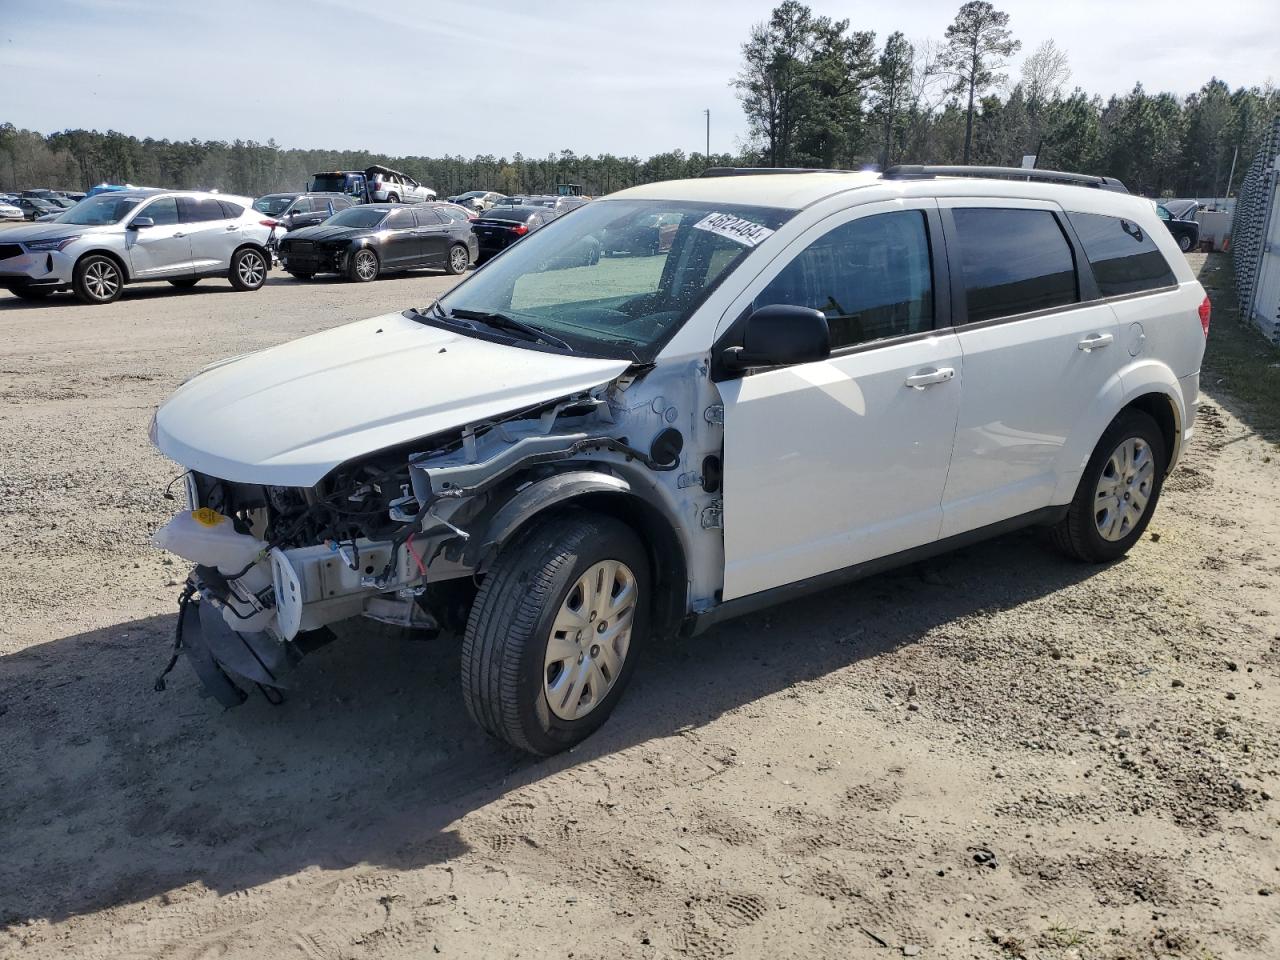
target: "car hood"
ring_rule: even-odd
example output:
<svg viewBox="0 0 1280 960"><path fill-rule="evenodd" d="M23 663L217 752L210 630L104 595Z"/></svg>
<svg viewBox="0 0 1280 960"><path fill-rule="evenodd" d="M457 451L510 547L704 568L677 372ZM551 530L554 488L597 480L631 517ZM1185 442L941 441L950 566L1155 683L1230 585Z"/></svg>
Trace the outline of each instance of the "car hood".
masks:
<svg viewBox="0 0 1280 960"><path fill-rule="evenodd" d="M45 239L108 231L110 227L70 224L57 221L50 221L43 223L33 223L28 225L5 228L2 239L7 242L30 242Z"/></svg>
<svg viewBox="0 0 1280 960"><path fill-rule="evenodd" d="M628 368L628 361L584 357L498 344L416 322L396 313L347 325L207 368L180 388L156 413L152 438L161 452L185 467L229 481L296 487L312 487L335 467L353 458L605 384Z"/></svg>
<svg viewBox="0 0 1280 960"><path fill-rule="evenodd" d="M364 236L370 236L378 232L376 228L320 224L290 231L286 238L291 242L301 240L319 242L338 240L347 240Z"/></svg>

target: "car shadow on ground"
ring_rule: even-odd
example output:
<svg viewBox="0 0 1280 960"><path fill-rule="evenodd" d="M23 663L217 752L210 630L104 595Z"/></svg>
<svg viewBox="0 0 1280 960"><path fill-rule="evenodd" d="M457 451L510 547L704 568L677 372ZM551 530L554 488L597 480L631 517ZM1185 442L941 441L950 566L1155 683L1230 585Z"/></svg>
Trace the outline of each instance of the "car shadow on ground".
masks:
<svg viewBox="0 0 1280 960"><path fill-rule="evenodd" d="M342 639L303 661L299 689L279 708L258 697L226 713L200 697L187 664L180 663L162 694L152 691L153 680L169 654L174 616L157 616L59 639L0 658L0 886L0 926L30 917L58 919L144 900L195 882L224 894L295 874L308 867L343 868L360 863L406 870L448 861L469 848L452 823L518 788L658 738L687 735L730 710L916 641L935 627L979 612L1016 607L1090 576L1095 568L1069 562L1047 550L1038 531L1026 531L719 626L699 638L655 640L643 653L632 685L609 724L570 754L537 760L483 736L466 716L458 680L457 641L410 642L399 631L361 622Z"/></svg>

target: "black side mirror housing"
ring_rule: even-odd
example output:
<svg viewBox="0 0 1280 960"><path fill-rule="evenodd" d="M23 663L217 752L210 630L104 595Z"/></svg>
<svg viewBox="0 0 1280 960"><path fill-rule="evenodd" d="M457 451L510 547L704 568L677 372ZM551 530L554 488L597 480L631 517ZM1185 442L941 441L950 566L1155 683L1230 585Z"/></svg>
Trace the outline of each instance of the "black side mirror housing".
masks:
<svg viewBox="0 0 1280 960"><path fill-rule="evenodd" d="M149 217L135 217L128 226L129 230L136 230L154 227L154 220Z"/></svg>
<svg viewBox="0 0 1280 960"><path fill-rule="evenodd" d="M826 359L830 354L830 334L827 319L820 310L793 305L777 304L761 307L746 317L741 346L727 347L721 356L728 369L741 370L751 367L790 365Z"/></svg>

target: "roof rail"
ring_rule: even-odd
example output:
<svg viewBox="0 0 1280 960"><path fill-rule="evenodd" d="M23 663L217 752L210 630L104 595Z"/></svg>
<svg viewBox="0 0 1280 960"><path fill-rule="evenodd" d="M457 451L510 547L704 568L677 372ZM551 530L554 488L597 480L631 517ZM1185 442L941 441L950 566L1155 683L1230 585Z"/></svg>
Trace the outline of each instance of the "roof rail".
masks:
<svg viewBox="0 0 1280 960"><path fill-rule="evenodd" d="M1124 193L1129 192L1123 183L1115 178L1051 170L993 166L960 166L901 164L886 169L882 176L886 179L906 180L911 179L931 179L935 177L968 177L1036 181L1084 186Z"/></svg>
<svg viewBox="0 0 1280 960"><path fill-rule="evenodd" d="M700 178L757 175L784 174L827 173L852 173L853 171L839 169L815 168L751 167L709 167L700 174Z"/></svg>

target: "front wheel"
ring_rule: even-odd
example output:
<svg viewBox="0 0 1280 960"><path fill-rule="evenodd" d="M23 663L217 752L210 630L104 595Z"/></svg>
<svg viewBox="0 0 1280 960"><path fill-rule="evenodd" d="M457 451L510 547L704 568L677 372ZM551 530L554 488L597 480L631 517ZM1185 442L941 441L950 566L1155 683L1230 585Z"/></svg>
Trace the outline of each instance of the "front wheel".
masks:
<svg viewBox="0 0 1280 960"><path fill-rule="evenodd" d="M120 296L124 283L123 273L118 263L110 257L99 254L83 257L77 264L73 273L73 288L76 295L82 302L93 305L107 304L116 300Z"/></svg>
<svg viewBox="0 0 1280 960"><path fill-rule="evenodd" d="M263 287L269 267L265 254L254 248L242 248L233 256L230 267L229 278L233 288L239 291L253 291Z"/></svg>
<svg viewBox="0 0 1280 960"><path fill-rule="evenodd" d="M368 248L363 248L355 252L350 256L347 267L347 276L349 280L360 282L371 282L378 277L380 270L380 262L376 252Z"/></svg>
<svg viewBox="0 0 1280 960"><path fill-rule="evenodd" d="M490 734L526 751L544 755L560 752L582 741L605 722L623 692L648 629L650 578L647 554L635 533L619 520L592 513L567 510L535 521L501 552L479 588L467 622L462 649L462 678L465 703L472 718Z"/></svg>
<svg viewBox="0 0 1280 960"><path fill-rule="evenodd" d="M1100 563L1118 559L1136 543L1147 527L1158 501L1168 460L1164 436L1153 418L1144 412L1130 409L1118 416L1098 443L1086 467L1066 517L1053 528L1052 537L1056 545L1068 555L1085 562Z"/></svg>
<svg viewBox="0 0 1280 960"><path fill-rule="evenodd" d="M466 247L462 245L455 245L450 249L446 265L446 272L451 275L459 275L464 274L470 264L470 256Z"/></svg>

